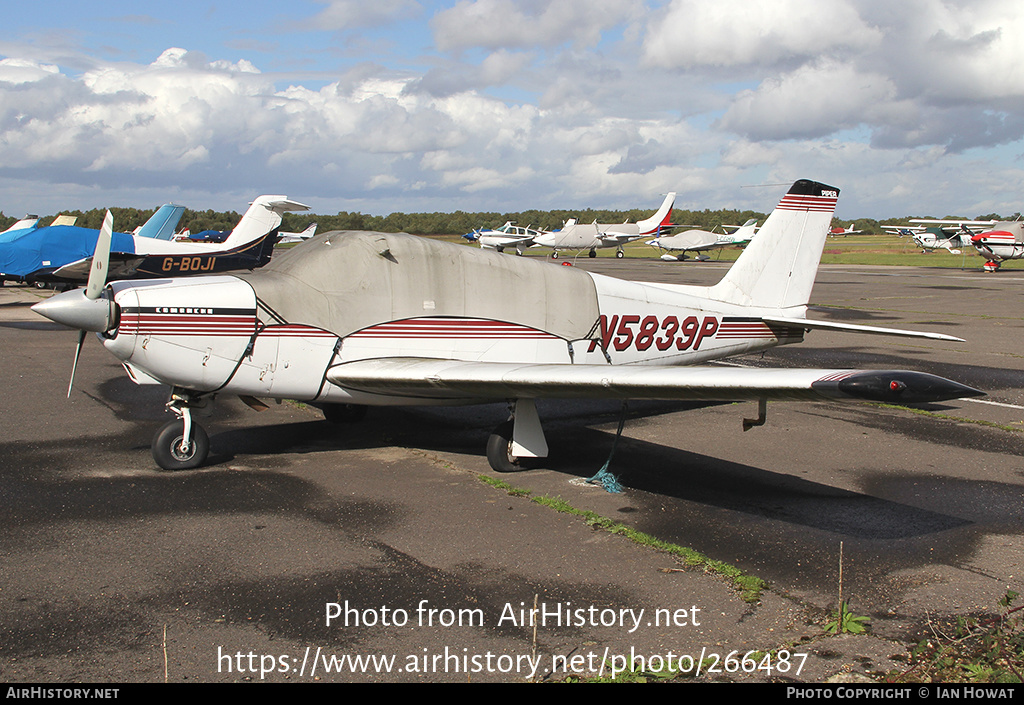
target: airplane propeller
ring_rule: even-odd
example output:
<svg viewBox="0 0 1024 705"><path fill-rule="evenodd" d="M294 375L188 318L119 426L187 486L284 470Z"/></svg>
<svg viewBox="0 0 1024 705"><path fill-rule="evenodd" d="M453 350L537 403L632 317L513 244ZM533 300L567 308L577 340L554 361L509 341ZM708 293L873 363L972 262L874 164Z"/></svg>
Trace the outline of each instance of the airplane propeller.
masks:
<svg viewBox="0 0 1024 705"><path fill-rule="evenodd" d="M88 282L85 290L78 289L58 294L31 307L34 311L56 322L79 329L79 333L68 390L68 397L70 397L78 362L87 332L104 332L110 329L113 318L113 301L103 297L108 269L112 236L112 214L107 210L100 232L92 260Z"/></svg>

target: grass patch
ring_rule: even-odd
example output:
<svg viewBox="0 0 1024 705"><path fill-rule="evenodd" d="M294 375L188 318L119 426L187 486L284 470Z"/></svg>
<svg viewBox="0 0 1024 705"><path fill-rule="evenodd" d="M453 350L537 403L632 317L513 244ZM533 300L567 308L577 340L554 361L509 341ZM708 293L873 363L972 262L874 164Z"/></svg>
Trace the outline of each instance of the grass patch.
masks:
<svg viewBox="0 0 1024 705"><path fill-rule="evenodd" d="M488 484L504 491L512 496L529 496L532 492L521 488L517 488L502 480L484 475L479 475L478 478L486 484Z"/></svg>
<svg viewBox="0 0 1024 705"><path fill-rule="evenodd" d="M767 587L767 583L761 579L745 573L737 567L710 558L690 548L662 540L591 511L578 509L561 498L544 495L533 497L530 491L515 487L506 482L484 475L478 475L481 481L498 488L513 496L530 497L531 501L559 512L577 516L593 528L624 537L640 545L646 546L672 555L680 559L687 565L720 575L728 579L741 594L745 602L754 603L759 601L762 593Z"/></svg>
<svg viewBox="0 0 1024 705"><path fill-rule="evenodd" d="M872 402L865 402L867 405L884 409L906 411L915 414L932 418L955 422L967 423L996 429L1016 433L1024 432L1024 428L1019 428L987 421L954 416L912 407L891 404Z"/></svg>

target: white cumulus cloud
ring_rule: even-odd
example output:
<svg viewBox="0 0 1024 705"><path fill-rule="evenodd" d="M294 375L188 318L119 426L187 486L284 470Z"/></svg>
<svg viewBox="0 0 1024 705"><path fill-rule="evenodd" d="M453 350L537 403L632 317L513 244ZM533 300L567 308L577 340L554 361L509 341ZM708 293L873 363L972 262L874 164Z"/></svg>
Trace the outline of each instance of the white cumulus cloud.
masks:
<svg viewBox="0 0 1024 705"><path fill-rule="evenodd" d="M804 0L718 0L714 2L703 0L673 0L665 9L654 14L647 24L647 32L643 42L643 58L649 65L682 69L697 67L725 67L741 65L771 65L787 59L812 57L839 49L863 50L879 44L881 33L864 22L851 4L842 0L815 3Z"/></svg>

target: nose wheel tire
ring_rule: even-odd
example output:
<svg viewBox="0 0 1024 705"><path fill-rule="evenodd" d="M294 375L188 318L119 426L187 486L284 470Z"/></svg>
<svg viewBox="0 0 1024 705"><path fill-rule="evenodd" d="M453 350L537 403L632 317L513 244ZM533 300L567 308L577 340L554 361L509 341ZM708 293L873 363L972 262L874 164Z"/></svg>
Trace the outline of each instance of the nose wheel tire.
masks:
<svg viewBox="0 0 1024 705"><path fill-rule="evenodd" d="M192 424L191 431L191 439L188 449L182 449L182 443L184 430L182 420L176 420L168 423L159 430L154 437L151 448L154 459L161 469L173 471L196 468L202 465L207 459L209 452L209 437L202 427L196 424Z"/></svg>
<svg viewBox="0 0 1024 705"><path fill-rule="evenodd" d="M521 471L526 469L522 463L522 458L512 455L512 443L514 422L510 420L498 425L488 439L486 452L488 461L493 470L504 473Z"/></svg>

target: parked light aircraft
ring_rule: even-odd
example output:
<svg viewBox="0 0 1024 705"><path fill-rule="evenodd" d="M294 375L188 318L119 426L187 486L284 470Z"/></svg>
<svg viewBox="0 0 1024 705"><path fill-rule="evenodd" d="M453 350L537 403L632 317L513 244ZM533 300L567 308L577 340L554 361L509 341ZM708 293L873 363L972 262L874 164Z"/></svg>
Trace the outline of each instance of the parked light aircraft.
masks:
<svg viewBox="0 0 1024 705"><path fill-rule="evenodd" d="M183 242L147 236L146 227L156 222L160 233L176 227L178 220L162 216L163 208L150 219L139 234L113 233L109 265L113 275L119 278L139 278L215 272L259 267L269 261L284 211L308 209L304 205L290 201L284 196L262 196L255 200L222 245L199 242ZM0 243L0 277L25 281L45 281L63 283L86 282L98 236L98 231L68 226L52 226L33 231L8 243Z"/></svg>
<svg viewBox="0 0 1024 705"><path fill-rule="evenodd" d="M1004 260L1019 259L1024 257L1024 222L1020 221L997 222L988 230L974 234L971 238L971 243L980 254L988 259L983 267L986 272L996 272Z"/></svg>
<svg viewBox="0 0 1024 705"><path fill-rule="evenodd" d="M741 246L748 244L755 233L757 228L757 220L751 219L729 234L719 234L697 229L684 231L675 235L662 236L646 242L664 252L660 259L672 261L682 261L687 259L686 252L704 252L711 249L718 249L734 245ZM695 258L702 261L709 259L707 255L701 254ZM680 254L671 254L676 251Z"/></svg>
<svg viewBox="0 0 1024 705"><path fill-rule="evenodd" d="M983 267L986 272L996 272L1005 260L1019 259L1024 257L1024 223L1017 221L1004 221L986 220L982 221L913 219L910 222L926 227L925 231L914 234L915 242L927 249L942 247L955 254L960 254L960 250L952 249L969 245L974 247L977 252L987 260Z"/></svg>
<svg viewBox="0 0 1024 705"><path fill-rule="evenodd" d="M546 457L548 448L534 400L541 397L647 399L758 400L760 416L743 427L764 424L767 400L870 400L914 404L983 394L958 383L921 372L694 366L711 360L802 341L805 332L817 328L954 340L951 336L806 319L805 312L839 189L805 180L794 183L750 245L718 284L710 287L630 282L526 258L503 257L410 235L343 231L324 233L281 254L260 271L231 275L104 284L104 238L100 237L88 288L62 293L32 307L38 314L80 330L79 351L86 331L93 331L137 383L171 386L169 409L179 417L158 431L151 447L158 466L167 469L195 468L206 460L210 439L191 414L220 393L304 400L345 416L366 405L471 404L508 399L513 417L495 429L487 443L488 461L496 471L519 470L522 458Z"/></svg>
<svg viewBox="0 0 1024 705"><path fill-rule="evenodd" d="M94 251L98 231L74 226L78 218L59 214L48 227L39 227L37 216L28 216L0 235L0 280L6 279L40 283L62 279L52 276L53 272L81 257L87 257ZM164 204L131 235L117 234L117 238L138 237L159 240L169 240L185 209L175 204Z"/></svg>
<svg viewBox="0 0 1024 705"><path fill-rule="evenodd" d="M306 229L299 233L290 232L279 234L278 243L281 244L298 243L312 238L315 234L319 224L313 222Z"/></svg>
<svg viewBox="0 0 1024 705"><path fill-rule="evenodd" d="M462 236L471 242L478 242L483 249L494 249L501 253L507 247L515 247L517 255L523 255L523 248L533 246L535 238L543 233L539 230L529 227L517 226L509 220L504 225L495 229L475 230Z"/></svg>
<svg viewBox="0 0 1024 705"><path fill-rule="evenodd" d="M669 226L676 193L672 192L667 195L658 211L651 217L632 224L628 223L616 224L580 224L574 219L568 220L561 230L544 232L533 239L535 245L554 249L552 256L556 258L559 250L589 251L589 257L595 257L597 248L617 247L616 257L624 257L623 245L641 237L659 234L662 229Z"/></svg>
<svg viewBox="0 0 1024 705"><path fill-rule="evenodd" d="M915 243L922 248L922 252L928 252L938 249L944 249L955 255L961 254L964 246L969 245L973 233L965 226L960 226L954 231L950 232L940 227L927 227L920 231L912 233L912 238Z"/></svg>
<svg viewBox="0 0 1024 705"><path fill-rule="evenodd" d="M888 224L881 224L880 227L889 234L901 237L909 236L914 242L925 253L940 249L946 250L953 254L958 255L962 253L961 248L970 245L970 239L979 227L988 227L993 221L973 221L918 219L910 219L916 225Z"/></svg>
<svg viewBox="0 0 1024 705"><path fill-rule="evenodd" d="M832 236L837 236L842 235L844 236L852 234L858 234L864 232L861 230L855 230L855 221L847 228L837 227L831 228L829 234Z"/></svg>

